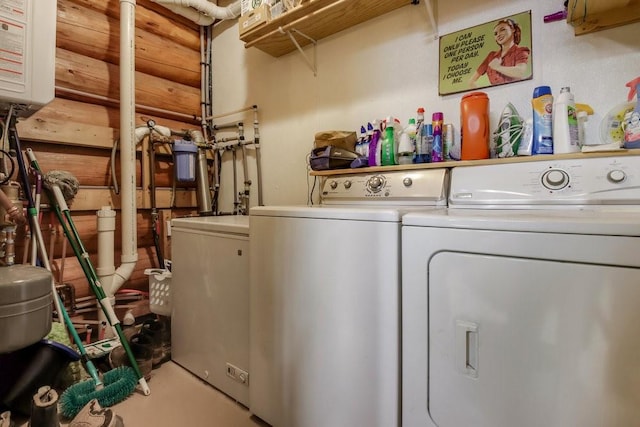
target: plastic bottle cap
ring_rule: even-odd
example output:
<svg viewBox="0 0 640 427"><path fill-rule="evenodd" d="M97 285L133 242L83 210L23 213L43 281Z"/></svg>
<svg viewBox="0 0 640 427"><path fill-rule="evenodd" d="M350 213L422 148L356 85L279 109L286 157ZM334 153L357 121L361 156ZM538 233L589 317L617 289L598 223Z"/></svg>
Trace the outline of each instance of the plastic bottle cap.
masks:
<svg viewBox="0 0 640 427"><path fill-rule="evenodd" d="M415 124L416 122L414 118L410 118L408 122L410 124Z"/></svg>
<svg viewBox="0 0 640 427"><path fill-rule="evenodd" d="M419 113L423 113L425 112L424 108L420 107L417 109L418 114Z"/></svg>
<svg viewBox="0 0 640 427"><path fill-rule="evenodd" d="M434 121L438 121L443 120L443 113L441 112L435 112L434 114L433 112L432 119Z"/></svg>
<svg viewBox="0 0 640 427"><path fill-rule="evenodd" d="M533 98L537 98L543 95L549 95L553 92L551 92L551 88L548 86L540 86L535 88L533 94Z"/></svg>

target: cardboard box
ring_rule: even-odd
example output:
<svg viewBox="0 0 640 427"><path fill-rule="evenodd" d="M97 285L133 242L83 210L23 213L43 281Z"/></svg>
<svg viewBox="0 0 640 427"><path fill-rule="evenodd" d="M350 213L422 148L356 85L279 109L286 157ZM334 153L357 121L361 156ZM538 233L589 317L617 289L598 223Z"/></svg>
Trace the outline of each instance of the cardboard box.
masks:
<svg viewBox="0 0 640 427"><path fill-rule="evenodd" d="M247 14L260 7L261 5L269 3L269 1L265 0L241 0L241 16Z"/></svg>
<svg viewBox="0 0 640 427"><path fill-rule="evenodd" d="M269 7L265 2L257 8L239 18L239 32L240 36L249 31L262 25L264 25L270 20Z"/></svg>

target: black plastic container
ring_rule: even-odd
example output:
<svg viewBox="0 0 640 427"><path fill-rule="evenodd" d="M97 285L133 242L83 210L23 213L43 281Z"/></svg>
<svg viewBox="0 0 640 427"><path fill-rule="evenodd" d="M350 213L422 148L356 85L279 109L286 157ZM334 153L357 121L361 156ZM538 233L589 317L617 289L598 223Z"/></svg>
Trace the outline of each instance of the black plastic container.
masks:
<svg viewBox="0 0 640 427"><path fill-rule="evenodd" d="M6 409L26 415L30 415L31 399L39 387L46 385L54 387L60 375L66 368L70 362L80 360L80 355L72 349L55 341L42 340L34 344L13 352L0 355L0 401Z"/></svg>

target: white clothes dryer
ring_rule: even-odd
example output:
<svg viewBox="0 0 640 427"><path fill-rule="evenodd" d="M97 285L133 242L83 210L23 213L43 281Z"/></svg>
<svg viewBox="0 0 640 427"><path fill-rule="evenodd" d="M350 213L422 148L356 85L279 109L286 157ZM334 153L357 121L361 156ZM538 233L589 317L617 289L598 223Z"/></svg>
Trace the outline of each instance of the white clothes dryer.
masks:
<svg viewBox="0 0 640 427"><path fill-rule="evenodd" d="M326 177L322 192L322 205L317 207L297 206L256 207L250 210L250 331L251 357L250 411L275 427L351 427L355 426L380 427L398 426L400 421L400 232L402 214L413 208L439 208L446 205L448 173L445 169L426 170Z"/></svg>
<svg viewBox="0 0 640 427"><path fill-rule="evenodd" d="M402 323L403 327L402 386L402 423L404 427L425 426L452 427L624 426L637 425L640 417L640 341L636 330L640 317L640 158L633 156L533 162L453 169L448 211L405 214L402 232Z"/></svg>

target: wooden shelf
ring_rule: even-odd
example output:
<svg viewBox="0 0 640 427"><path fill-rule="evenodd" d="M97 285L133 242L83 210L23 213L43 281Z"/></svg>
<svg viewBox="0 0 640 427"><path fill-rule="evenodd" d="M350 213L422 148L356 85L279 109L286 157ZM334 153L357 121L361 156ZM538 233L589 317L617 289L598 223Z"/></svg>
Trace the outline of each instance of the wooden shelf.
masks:
<svg viewBox="0 0 640 427"><path fill-rule="evenodd" d="M310 176L330 176L367 173L382 173L391 171L458 167L482 165L496 165L510 163L518 163L567 159L578 159L604 157L626 156L633 155L640 155L640 149L624 149L617 151L608 151L584 153L578 153L550 155L523 156L501 159L470 160L462 161L455 161L406 165L382 166L352 169L340 169L325 171L311 171Z"/></svg>
<svg viewBox="0 0 640 427"><path fill-rule="evenodd" d="M249 31L241 35L240 39L245 42L245 48L255 47L275 57L279 57L295 50L296 47L287 33L295 30L316 41L371 19L412 3L411 0L310 0L263 25ZM301 47L313 42L305 37L295 37Z"/></svg>
<svg viewBox="0 0 640 427"><path fill-rule="evenodd" d="M572 25L576 36L631 23L640 21L640 0L569 0L567 11L567 22Z"/></svg>

